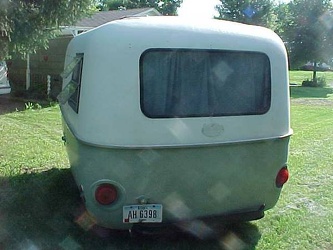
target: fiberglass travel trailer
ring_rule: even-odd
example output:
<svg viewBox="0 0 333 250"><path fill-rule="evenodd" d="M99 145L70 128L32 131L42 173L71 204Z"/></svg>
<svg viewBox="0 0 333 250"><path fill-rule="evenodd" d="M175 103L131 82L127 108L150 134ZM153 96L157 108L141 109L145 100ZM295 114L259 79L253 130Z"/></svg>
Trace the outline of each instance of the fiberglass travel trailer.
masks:
<svg viewBox="0 0 333 250"><path fill-rule="evenodd" d="M65 65L63 90L59 97L63 120L64 138L73 174L89 212L100 226L117 229L126 229L151 223L168 223L217 217L251 220L261 218L266 210L272 208L277 202L283 185L288 179L287 159L289 138L291 134L289 119L289 95L286 51L283 43L276 34L265 28L217 20L200 21L186 20L176 17L141 17L114 21L75 37L68 46Z"/></svg>

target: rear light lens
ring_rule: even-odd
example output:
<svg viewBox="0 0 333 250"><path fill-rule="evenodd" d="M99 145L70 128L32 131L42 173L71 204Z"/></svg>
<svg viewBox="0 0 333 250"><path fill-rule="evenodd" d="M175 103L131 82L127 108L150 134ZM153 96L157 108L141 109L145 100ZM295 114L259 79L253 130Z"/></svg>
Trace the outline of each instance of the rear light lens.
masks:
<svg viewBox="0 0 333 250"><path fill-rule="evenodd" d="M117 199L118 194L117 189L114 185L106 183L99 185L96 189L95 193L95 197L96 201L102 205L109 205L116 201Z"/></svg>
<svg viewBox="0 0 333 250"><path fill-rule="evenodd" d="M279 189L280 188L288 181L289 177L289 172L287 168L288 167L284 167L282 168L281 168L276 177L276 185Z"/></svg>

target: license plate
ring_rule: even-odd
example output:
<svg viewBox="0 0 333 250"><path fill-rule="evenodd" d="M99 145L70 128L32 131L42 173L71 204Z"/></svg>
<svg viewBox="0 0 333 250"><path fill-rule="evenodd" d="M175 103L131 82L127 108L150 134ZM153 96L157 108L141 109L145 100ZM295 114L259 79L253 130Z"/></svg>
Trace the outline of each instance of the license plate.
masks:
<svg viewBox="0 0 333 250"><path fill-rule="evenodd" d="M124 206L123 209L123 222L126 223L158 223L162 222L162 205L160 204L147 204L143 205L134 205Z"/></svg>

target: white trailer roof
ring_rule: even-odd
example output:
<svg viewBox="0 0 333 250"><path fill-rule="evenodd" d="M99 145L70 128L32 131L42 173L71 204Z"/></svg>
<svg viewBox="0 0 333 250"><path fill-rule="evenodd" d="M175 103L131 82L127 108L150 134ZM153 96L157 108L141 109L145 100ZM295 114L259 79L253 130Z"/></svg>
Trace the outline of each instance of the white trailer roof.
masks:
<svg viewBox="0 0 333 250"><path fill-rule="evenodd" d="M70 128L79 139L88 143L104 146L140 147L193 145L257 140L290 135L289 118L289 98L287 64L287 58L284 45L280 38L272 31L265 28L217 20L196 20L177 17L140 17L119 20L111 22L89 31L74 38L69 45L65 64L69 63L78 54L84 53L79 113L77 114L67 105L62 106L63 115ZM215 50L247 51L265 53L271 62L271 75L272 93L271 106L268 112L262 115L227 117L215 117L152 119L145 116L140 109L140 57L146 50L156 48L171 48ZM208 137L202 133L203 128L211 126L222 130L218 136ZM68 83L70 79L64 79L64 86Z"/></svg>

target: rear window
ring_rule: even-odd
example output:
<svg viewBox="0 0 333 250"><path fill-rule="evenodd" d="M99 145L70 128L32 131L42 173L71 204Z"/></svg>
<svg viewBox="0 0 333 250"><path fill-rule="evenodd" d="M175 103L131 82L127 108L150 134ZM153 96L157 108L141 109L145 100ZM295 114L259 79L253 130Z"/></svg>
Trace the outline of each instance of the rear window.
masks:
<svg viewBox="0 0 333 250"><path fill-rule="evenodd" d="M269 110L271 98L271 88L270 65L268 57L264 53L235 51L207 50L161 49L151 49L143 53L140 59L140 75L141 107L142 111L147 117L154 118L197 117L252 115L264 114Z"/></svg>

